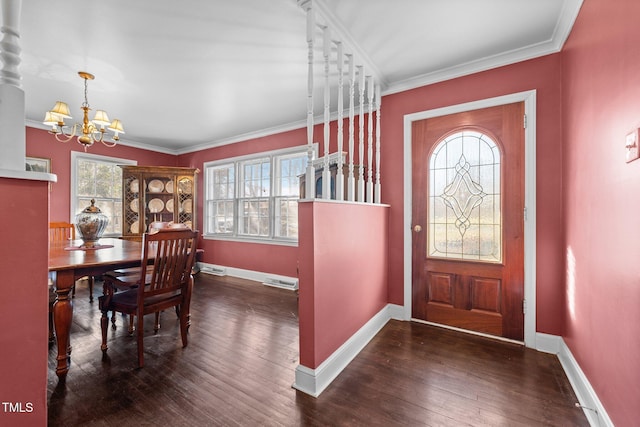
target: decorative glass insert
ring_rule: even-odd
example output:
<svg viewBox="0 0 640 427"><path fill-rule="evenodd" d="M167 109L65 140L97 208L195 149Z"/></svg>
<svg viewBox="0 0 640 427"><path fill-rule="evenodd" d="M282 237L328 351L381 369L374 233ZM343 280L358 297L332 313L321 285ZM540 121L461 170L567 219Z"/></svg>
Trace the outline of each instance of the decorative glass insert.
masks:
<svg viewBox="0 0 640 427"><path fill-rule="evenodd" d="M501 174L501 155L499 147L489 136L474 130L465 130L449 136L438 143L429 160L429 173L428 206L429 213L428 236L428 256L433 257L491 262L502 262Z"/></svg>

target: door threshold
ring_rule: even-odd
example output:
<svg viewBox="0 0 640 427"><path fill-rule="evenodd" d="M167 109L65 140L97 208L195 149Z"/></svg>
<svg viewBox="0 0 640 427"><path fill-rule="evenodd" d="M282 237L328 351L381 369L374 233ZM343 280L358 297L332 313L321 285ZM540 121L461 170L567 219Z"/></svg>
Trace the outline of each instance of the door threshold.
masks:
<svg viewBox="0 0 640 427"><path fill-rule="evenodd" d="M451 326L415 318L409 319L414 322L446 329L464 333L483 337L504 342L520 345L524 346L524 341L521 341L498 336L484 333L461 328Z"/></svg>

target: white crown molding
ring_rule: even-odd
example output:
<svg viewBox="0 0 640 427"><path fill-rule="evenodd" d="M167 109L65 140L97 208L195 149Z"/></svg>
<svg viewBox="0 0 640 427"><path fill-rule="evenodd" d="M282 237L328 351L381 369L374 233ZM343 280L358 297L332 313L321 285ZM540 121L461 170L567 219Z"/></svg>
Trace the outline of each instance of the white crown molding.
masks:
<svg viewBox="0 0 640 427"><path fill-rule="evenodd" d="M122 138L118 141L118 145L128 146L131 147L156 152L173 155L182 154L177 150L171 149L163 147L141 143L135 142ZM48 131L50 128L39 122L32 120L26 119L25 122L25 126L29 127Z"/></svg>
<svg viewBox="0 0 640 427"><path fill-rule="evenodd" d="M518 49L506 52L458 65L413 77L408 79L392 83L382 91L382 95L388 95L460 77L473 74L508 65L559 52L561 51L571 31L584 0L565 0L563 7L552 36L550 40Z"/></svg>

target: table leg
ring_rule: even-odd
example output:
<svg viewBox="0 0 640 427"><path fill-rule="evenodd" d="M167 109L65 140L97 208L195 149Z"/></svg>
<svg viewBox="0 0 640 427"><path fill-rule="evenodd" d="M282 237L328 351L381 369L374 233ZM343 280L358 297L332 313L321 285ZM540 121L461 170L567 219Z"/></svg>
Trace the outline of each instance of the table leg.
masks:
<svg viewBox="0 0 640 427"><path fill-rule="evenodd" d="M53 308L54 325L56 334L58 355L57 356L57 364L56 373L61 380L66 377L69 367L71 349L70 342L70 333L73 311L73 303L70 297L70 293L74 283L74 272L70 270L57 271L55 279L56 291L57 296Z"/></svg>

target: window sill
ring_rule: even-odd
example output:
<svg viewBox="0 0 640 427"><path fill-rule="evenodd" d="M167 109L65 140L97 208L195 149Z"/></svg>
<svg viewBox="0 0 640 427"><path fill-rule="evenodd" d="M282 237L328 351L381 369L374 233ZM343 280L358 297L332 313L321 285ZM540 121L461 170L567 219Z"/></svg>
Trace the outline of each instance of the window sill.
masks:
<svg viewBox="0 0 640 427"><path fill-rule="evenodd" d="M224 236L208 235L204 235L203 238L205 240L209 240L226 241L242 243L264 244L273 245L283 246L298 247L298 241L284 240L270 239L248 238L242 238L235 236Z"/></svg>

